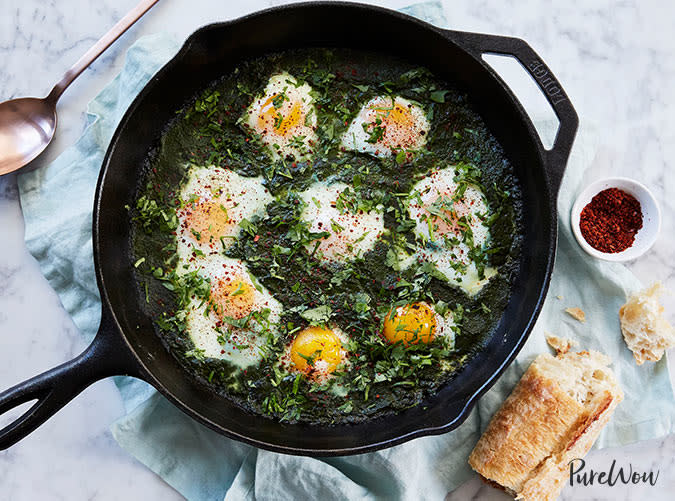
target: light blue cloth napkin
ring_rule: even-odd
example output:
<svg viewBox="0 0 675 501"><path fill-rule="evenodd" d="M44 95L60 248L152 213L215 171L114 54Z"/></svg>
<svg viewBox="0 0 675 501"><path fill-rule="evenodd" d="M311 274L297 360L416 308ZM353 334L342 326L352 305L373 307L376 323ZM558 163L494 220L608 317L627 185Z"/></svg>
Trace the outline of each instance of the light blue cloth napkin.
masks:
<svg viewBox="0 0 675 501"><path fill-rule="evenodd" d="M675 403L665 360L637 368L621 337L617 312L627 293L641 287L639 281L622 265L592 260L576 245L569 227L569 214L574 197L593 158L595 149L590 130L582 129L571 157L559 199L560 233L557 261L547 301L528 343L497 384L484 396L462 427L445 435L421 438L386 450L350 457L317 459L282 455L257 449L223 437L203 427L179 411L145 383L128 378L116 378L129 413L113 425L113 434L120 444L190 500L291 499L441 499L471 475L466 461L482 430L536 355L548 351L543 331L578 340L582 349L597 349L611 356L626 397L598 440L596 447L616 446L661 436L674 430ZM178 49L176 42L162 34L142 38L129 50L123 70L88 106L88 126L82 137L47 168L19 176L19 182L26 227L26 244L85 337L91 340L100 322L99 298L94 274L90 228L94 189L103 156L120 116L146 82ZM405 11L440 25L445 24L439 2L428 2L410 7ZM580 306L586 311L587 321L582 324L563 313L567 306Z"/></svg>

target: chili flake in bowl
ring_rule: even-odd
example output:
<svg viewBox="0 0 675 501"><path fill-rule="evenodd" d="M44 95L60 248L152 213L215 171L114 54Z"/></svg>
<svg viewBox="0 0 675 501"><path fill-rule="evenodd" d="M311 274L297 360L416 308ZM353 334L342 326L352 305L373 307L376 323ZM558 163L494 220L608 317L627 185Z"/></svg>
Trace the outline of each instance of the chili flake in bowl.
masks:
<svg viewBox="0 0 675 501"><path fill-rule="evenodd" d="M578 197L572 209L571 218L572 230L580 246L591 256L610 261L626 261L634 259L645 253L654 243L660 229L660 210L652 193L642 184L628 178L616 178L598 180L588 186Z"/></svg>

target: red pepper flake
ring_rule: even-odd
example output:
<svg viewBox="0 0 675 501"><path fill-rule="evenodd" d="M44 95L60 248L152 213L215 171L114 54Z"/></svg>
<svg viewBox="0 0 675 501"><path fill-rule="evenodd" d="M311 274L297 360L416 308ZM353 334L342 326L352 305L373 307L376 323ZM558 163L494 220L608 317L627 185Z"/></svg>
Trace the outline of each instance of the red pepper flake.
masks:
<svg viewBox="0 0 675 501"><path fill-rule="evenodd" d="M580 229L584 238L593 248L606 253L619 253L632 246L636 233L643 227L643 217L639 201L633 196L617 188L610 188L602 191L593 197L590 203L583 208L580 217Z"/></svg>

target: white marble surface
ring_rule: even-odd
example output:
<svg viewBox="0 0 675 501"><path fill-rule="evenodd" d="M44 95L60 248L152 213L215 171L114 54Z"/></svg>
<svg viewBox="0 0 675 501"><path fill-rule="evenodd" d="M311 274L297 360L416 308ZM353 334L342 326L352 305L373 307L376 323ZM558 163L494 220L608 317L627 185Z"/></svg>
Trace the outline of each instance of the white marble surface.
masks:
<svg viewBox="0 0 675 501"><path fill-rule="evenodd" d="M675 99L675 37L671 27L675 14L675 3L658 0L580 0L556 3L533 0L444 0L446 14L451 28L516 36L526 38L559 77L583 121L593 123L600 132L600 144L591 176L626 175L639 179L653 189L663 208L663 229L659 240L649 253L629 266L645 283L659 278L675 291L675 270L671 250L675 241L675 176L667 175L675 157ZM107 426L122 414L122 403L111 381L95 384L30 437L8 451L0 452L0 499L23 500L43 499L94 500L180 499L179 495L116 445ZM73 357L84 347L78 333L23 244L23 220L12 175L0 179L0 388L4 388ZM137 0L48 0L3 0L0 4L0 98L45 94L71 64ZM60 123L54 144L33 166L43 165L73 143L83 129L85 105L120 68L125 50L140 36L165 30L182 39L201 25L287 2L274 0L225 1L205 0L163 0L67 90L59 106ZM587 467L606 471L614 458L619 466L660 471L656 486L566 487L561 499L672 499L675 488L675 435L628 447L590 452ZM505 499L504 495L472 479L447 499ZM540 113L542 100L525 85L516 84L520 95ZM410 0L370 2L395 8L405 6ZM665 299L671 321L675 313L675 295ZM1 417L0 426L10 418Z"/></svg>

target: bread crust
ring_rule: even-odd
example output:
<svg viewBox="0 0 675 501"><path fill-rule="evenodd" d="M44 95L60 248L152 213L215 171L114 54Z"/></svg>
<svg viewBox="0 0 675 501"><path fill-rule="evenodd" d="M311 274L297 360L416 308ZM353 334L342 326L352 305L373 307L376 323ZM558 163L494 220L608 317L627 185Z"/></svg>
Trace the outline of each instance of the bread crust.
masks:
<svg viewBox="0 0 675 501"><path fill-rule="evenodd" d="M556 499L567 478L570 460L582 457L588 452L624 395L606 365L608 358L594 352L560 354L557 358L547 354L540 355L527 370L516 387L493 418L469 457L469 463L483 478L500 485L517 499L543 501ZM570 377L582 379L583 388L572 388ZM564 385L559 381L568 378Z"/></svg>

